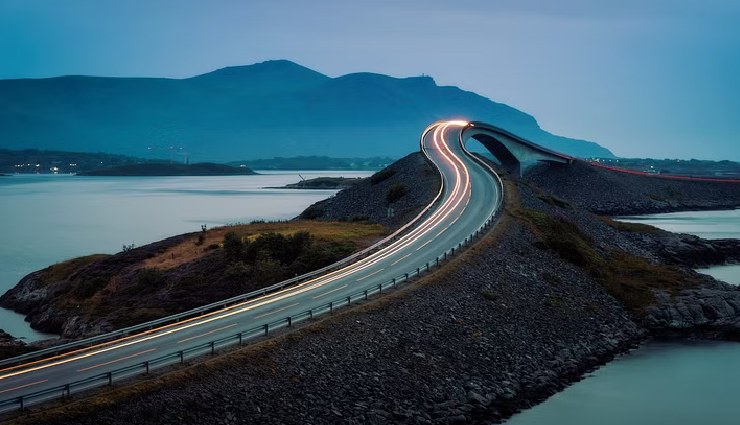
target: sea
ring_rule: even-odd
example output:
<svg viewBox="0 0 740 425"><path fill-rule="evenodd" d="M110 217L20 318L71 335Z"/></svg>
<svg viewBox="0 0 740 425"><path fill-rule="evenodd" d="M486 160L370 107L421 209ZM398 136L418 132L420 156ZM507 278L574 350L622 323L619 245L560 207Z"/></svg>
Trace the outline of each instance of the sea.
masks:
<svg viewBox="0 0 740 425"><path fill-rule="evenodd" d="M211 177L81 177L65 175L17 175L0 178L0 219L3 239L0 245L0 293L12 287L27 273L73 257L95 253L114 253L131 244L138 246L184 232L200 231L201 225L212 227L261 220L292 219L310 204L333 195L335 190L267 189L319 176L364 177L371 172L312 171L308 172L265 172L257 176ZM589 374L586 378L539 404L512 417L507 423L514 425L617 425L694 424L737 425L740 421L736 399L740 391L740 344L725 342L649 342ZM661 214L619 218L657 226L667 230L694 234L711 239L740 237L740 210ZM32 330L20 315L0 309L0 328L13 335L31 341L55 337ZM700 270L728 282L740 284L740 267L729 265Z"/></svg>
<svg viewBox="0 0 740 425"><path fill-rule="evenodd" d="M716 341L663 342L651 341L594 371L582 380L549 398L540 404L515 415L506 423L512 425L628 425L694 425L698 424L729 425L740 425L740 410L736 400L740 390L740 343ZM674 232L693 234L709 239L740 238L740 209L730 210L670 213L618 218L623 221L643 223ZM729 283L740 284L740 265L726 265L697 270Z"/></svg>
<svg viewBox="0 0 740 425"><path fill-rule="evenodd" d="M13 175L0 178L0 218L2 238L0 245L0 294L11 288L26 274L74 257L96 253L115 253L130 245L140 246L182 233L200 231L203 224L210 228L229 224L248 223L255 220L287 220L295 217L309 205L336 194L336 190L270 189L306 179L323 176L366 177L373 172L321 171L264 171L257 175L248 176L178 177L86 177L70 175ZM23 316L0 308L0 330L30 342L55 337L32 329Z"/></svg>

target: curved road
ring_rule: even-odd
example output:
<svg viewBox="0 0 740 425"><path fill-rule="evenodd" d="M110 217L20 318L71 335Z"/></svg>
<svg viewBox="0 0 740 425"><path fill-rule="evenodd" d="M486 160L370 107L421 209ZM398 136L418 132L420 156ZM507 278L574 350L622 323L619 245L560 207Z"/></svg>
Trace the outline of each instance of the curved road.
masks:
<svg viewBox="0 0 740 425"><path fill-rule="evenodd" d="M274 293L198 317L100 345L0 370L0 400L6 400L139 363L267 323L304 312L312 308L373 287L424 265L462 241L486 222L498 206L501 195L497 176L470 156L463 146L462 132L469 124L461 121L448 121L432 124L421 136L421 149L440 171L444 182L435 208L422 219L417 226L384 248L346 267Z"/></svg>

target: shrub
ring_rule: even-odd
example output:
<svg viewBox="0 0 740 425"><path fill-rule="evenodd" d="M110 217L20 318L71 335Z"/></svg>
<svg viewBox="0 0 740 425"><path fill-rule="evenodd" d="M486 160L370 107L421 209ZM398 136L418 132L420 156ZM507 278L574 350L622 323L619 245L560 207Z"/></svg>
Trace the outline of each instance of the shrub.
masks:
<svg viewBox="0 0 740 425"><path fill-rule="evenodd" d="M151 268L144 268L138 273L137 280L137 286L145 293L154 291L159 288L165 285L166 277L164 273L157 269Z"/></svg>
<svg viewBox="0 0 740 425"><path fill-rule="evenodd" d="M387 195L387 199L388 203L395 203L403 197L408 193L408 188L403 184L398 183L392 186L388 191Z"/></svg>
<svg viewBox="0 0 740 425"><path fill-rule="evenodd" d="M223 242L224 250L224 254L226 258L229 262L239 261L242 256L244 249L244 244L241 239L239 235L232 231L225 234Z"/></svg>
<svg viewBox="0 0 740 425"><path fill-rule="evenodd" d="M82 298L90 298L101 289L106 286L108 282L106 279L98 277L93 279L85 280L78 283L73 292L77 297Z"/></svg>
<svg viewBox="0 0 740 425"><path fill-rule="evenodd" d="M244 279L248 277L252 272L252 267L240 261L229 264L224 270L224 274L227 278L236 279Z"/></svg>

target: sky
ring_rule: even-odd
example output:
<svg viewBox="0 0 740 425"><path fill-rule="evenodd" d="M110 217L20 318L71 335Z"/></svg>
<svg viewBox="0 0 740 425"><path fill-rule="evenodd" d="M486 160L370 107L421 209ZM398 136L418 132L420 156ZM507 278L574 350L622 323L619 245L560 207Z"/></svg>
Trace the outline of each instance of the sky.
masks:
<svg viewBox="0 0 740 425"><path fill-rule="evenodd" d="M249 64L271 59L288 59L333 77L366 70L401 77L429 74L441 85L455 85L535 115L541 127L556 134L595 141L623 157L687 158L740 160L740 1L736 0L319 0L64 0L0 0L0 79L48 77L71 74L184 78L227 66Z"/></svg>

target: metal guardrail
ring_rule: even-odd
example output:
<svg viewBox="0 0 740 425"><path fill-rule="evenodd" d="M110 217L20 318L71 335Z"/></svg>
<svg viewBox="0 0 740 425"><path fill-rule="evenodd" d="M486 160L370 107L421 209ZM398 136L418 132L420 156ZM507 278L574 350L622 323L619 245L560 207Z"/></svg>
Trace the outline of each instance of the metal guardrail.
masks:
<svg viewBox="0 0 740 425"><path fill-rule="evenodd" d="M299 276L276 283L271 286L212 303L194 308L188 311L168 316L125 328L115 330L105 334L54 346L20 355L9 359L0 360L0 367L11 366L32 360L61 354L76 348L82 348L101 343L114 341L142 331L150 330L156 327L179 322L186 319L223 309L248 300L281 290L285 288L350 264L394 241L422 218L441 198L443 190L441 186L438 194L414 219L380 241L371 246L342 259L330 265Z"/></svg>
<svg viewBox="0 0 740 425"><path fill-rule="evenodd" d="M234 346L239 346L249 341L266 336L279 329L292 327L297 324L334 311L358 302L367 300L372 296L382 294L383 290L393 289L400 284L440 266L441 263L459 253L464 247L469 245L493 224L498 208L486 221L485 223L456 246L451 248L422 266L382 283L370 286L355 293L312 308L303 312L274 321L265 323L228 336L166 354L157 358L96 375L80 380L39 391L0 401L0 414L23 409L31 405L56 399L65 399L84 391L104 386L110 386L123 379L142 374L148 374L153 370L176 364L182 364L187 360L207 354L213 354L218 350Z"/></svg>
<svg viewBox="0 0 740 425"><path fill-rule="evenodd" d="M458 253L492 225L503 201L503 183L492 167L468 151L464 145L461 132L459 142L466 154L487 168L496 179L499 186L500 195L496 206L485 222L461 242L429 261L423 266L385 282L370 286L361 291L279 320L265 323L229 336L220 338L161 356L152 360L146 361L43 390L0 401L0 414L16 410L23 410L29 405L51 400L68 398L77 393L102 386L112 386L114 382L136 375L147 374L153 370L176 364L182 364L187 360L206 354L213 354L217 350L243 344L248 341L268 336L270 332L283 328L290 328L296 324L333 311L360 301L368 300L370 296L382 294L383 290L395 288L399 284L439 266L444 261ZM74 343L65 344L66 348L80 346L102 341L111 336L118 337L128 335L135 330L145 329L171 321L190 316L195 312L202 314L212 308L217 309L283 288L290 284L332 269L338 264L344 265L389 241L421 218L440 198L443 191L442 186L437 197L413 220L393 234L372 246L323 269L276 284L268 288L196 308L188 312L153 321ZM59 350L64 346L56 346L44 351L51 353ZM26 360L31 356L20 356L9 360Z"/></svg>

